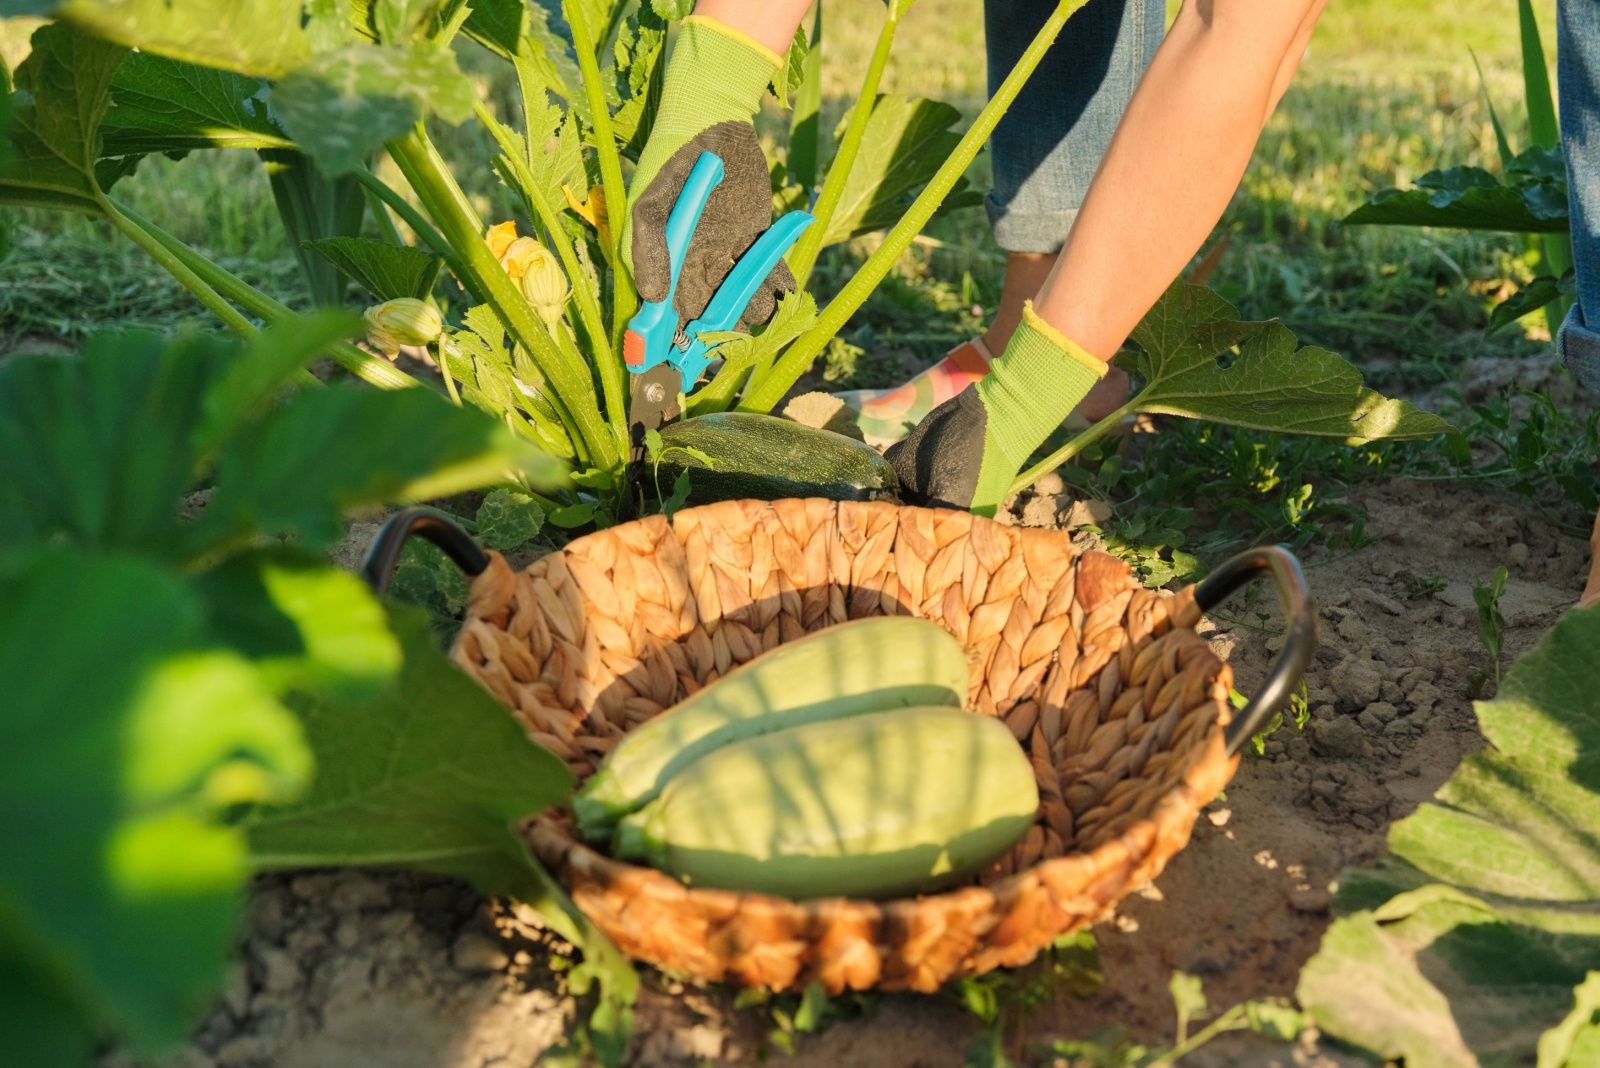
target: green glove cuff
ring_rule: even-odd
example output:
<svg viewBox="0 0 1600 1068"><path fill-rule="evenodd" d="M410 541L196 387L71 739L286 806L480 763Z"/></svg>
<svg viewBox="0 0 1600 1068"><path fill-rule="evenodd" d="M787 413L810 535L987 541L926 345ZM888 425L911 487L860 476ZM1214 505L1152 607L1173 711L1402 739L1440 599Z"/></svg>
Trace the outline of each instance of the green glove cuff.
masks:
<svg viewBox="0 0 1600 1068"><path fill-rule="evenodd" d="M699 132L724 121L749 121L760 108L760 103L781 62L781 58L746 35L706 16L689 16L684 20L669 61L660 107L647 144L642 152L632 179L632 190L636 193L646 187L667 159Z"/></svg>
<svg viewBox="0 0 1600 1068"><path fill-rule="evenodd" d="M1007 496L1019 470L1050 432L1064 420L1106 372L1108 366L1059 333L1036 314L1030 302L1025 305L1023 319L1002 355L991 363L990 370L974 387L984 404L987 416L983 457L972 503L973 512L991 517Z"/></svg>

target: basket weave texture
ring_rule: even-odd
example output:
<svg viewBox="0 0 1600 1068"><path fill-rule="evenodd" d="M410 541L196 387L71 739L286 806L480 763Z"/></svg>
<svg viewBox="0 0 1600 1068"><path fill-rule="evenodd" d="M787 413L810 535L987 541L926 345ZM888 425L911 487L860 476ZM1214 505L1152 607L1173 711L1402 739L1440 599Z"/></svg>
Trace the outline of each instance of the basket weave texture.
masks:
<svg viewBox="0 0 1600 1068"><path fill-rule="evenodd" d="M1187 842L1198 810L1224 787L1238 762L1224 753L1231 671L1191 629L1201 616L1190 587L1174 595L1141 588L1126 565L1108 554L1077 551L1063 533L1013 528L964 513L872 503L729 501L591 533L515 574L498 554L475 581L453 658L514 712L535 740L564 758L581 780L626 732L763 651L822 627L874 614L911 614L939 623L964 643L972 666L969 711L1003 718L1030 756L1042 796L1038 821L1011 852L965 887L911 899L877 903L839 898L804 901L686 886L664 873L614 860L577 840L565 818L554 812L528 819L524 837L585 913L629 954L668 970L784 991L820 979L828 989L935 990L948 979L1026 963L1055 939L1109 912L1122 896L1152 878Z"/></svg>

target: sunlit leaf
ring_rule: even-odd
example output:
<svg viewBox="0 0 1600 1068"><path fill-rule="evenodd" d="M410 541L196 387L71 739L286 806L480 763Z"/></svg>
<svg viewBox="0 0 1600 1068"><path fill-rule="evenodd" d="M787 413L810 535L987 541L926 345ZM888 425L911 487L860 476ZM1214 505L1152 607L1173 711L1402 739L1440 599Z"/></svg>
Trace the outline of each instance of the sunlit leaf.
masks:
<svg viewBox="0 0 1600 1068"><path fill-rule="evenodd" d="M188 62L265 78L278 77L310 57L310 44L302 29L302 0L154 0L69 0L58 6L60 15L102 38L144 51Z"/></svg>
<svg viewBox="0 0 1600 1068"><path fill-rule="evenodd" d="M1366 440L1434 437L1450 430L1448 423L1402 400L1388 399L1363 386L1360 372L1340 355L1313 346L1300 348L1294 334L1280 323L1240 322L1233 307L1211 290L1179 281L1173 284L1133 332L1141 350L1118 363L1139 375L1147 383L1137 399L1141 410L1290 433Z"/></svg>
<svg viewBox="0 0 1600 1068"><path fill-rule="evenodd" d="M951 154L961 137L952 127L961 120L961 111L947 103L886 93L878 98L869 117L862 145L824 239L827 246L860 234L889 227L898 222L910 200L917 195ZM945 211L967 204L970 198L962 198L964 181L947 197Z"/></svg>
<svg viewBox="0 0 1600 1068"><path fill-rule="evenodd" d="M213 148L293 148L292 142L270 119L262 80L183 62L151 53L133 52L117 70L111 85L112 105L101 123L102 156L112 157Z"/></svg>
<svg viewBox="0 0 1600 1068"><path fill-rule="evenodd" d="M519 879L521 845L511 833L512 823L562 801L573 777L561 760L532 743L511 713L446 659L433 643L424 620L411 610L393 609L390 622L405 651L401 675L379 695L362 702L294 699L319 766L340 769L337 775L320 776L300 802L258 815L249 828L253 862L265 868L372 864L408 866L476 878ZM490 893L501 888L491 882L479 884Z"/></svg>
<svg viewBox="0 0 1600 1068"><path fill-rule="evenodd" d="M47 946L49 969L35 981L69 995L41 1005L62 1020L63 1000L109 1023L137 1048L149 1053L181 1037L208 1002L233 942L245 876L243 835L221 817L235 805L289 798L304 785L312 764L295 719L274 697L250 664L231 652L204 648L199 605L176 573L130 558L57 548L34 555L23 570L0 579L0 672L8 680L0 720L8 744L0 747L0 899L0 957ZM36 1048L40 1038L11 1031L18 1023L39 1028L50 1018L22 1020L0 1011L0 1049Z"/></svg>
<svg viewBox="0 0 1600 1068"><path fill-rule="evenodd" d="M1320 1029L1388 1058L1404 1057L1408 1065L1511 1067L1575 1041L1587 1019L1569 1022L1592 973L1600 969L1600 847L1592 831L1600 822L1600 694L1593 685L1591 656L1600 643L1600 609L1568 611L1537 647L1512 665L1495 700L1475 704L1487 746L1467 758L1430 802L1389 830L1390 859L1371 870L1345 873L1336 906L1363 910L1336 922L1302 975L1297 996ZM1553 1065L1585 1063L1553 1057Z"/></svg>

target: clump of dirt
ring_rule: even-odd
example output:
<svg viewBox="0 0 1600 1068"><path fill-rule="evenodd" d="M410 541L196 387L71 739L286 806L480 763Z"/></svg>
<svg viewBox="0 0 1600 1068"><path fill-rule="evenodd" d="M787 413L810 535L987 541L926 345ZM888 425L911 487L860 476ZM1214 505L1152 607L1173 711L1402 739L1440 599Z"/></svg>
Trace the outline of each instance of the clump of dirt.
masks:
<svg viewBox="0 0 1600 1068"><path fill-rule="evenodd" d="M1171 1043L1174 1017L1166 983L1175 968L1201 977L1209 1004L1218 1009L1252 998L1288 995L1328 924L1329 895L1342 869L1380 857L1388 827L1430 796L1480 741L1468 693L1473 675L1493 677L1478 637L1471 587L1507 565L1505 662L1526 651L1580 593L1589 558L1587 543L1530 512L1526 500L1461 484L1396 480L1352 492L1375 542L1356 552L1313 552L1304 559L1319 613L1320 645L1306 684L1310 717L1303 731L1286 724L1266 741L1262 755L1247 751L1225 796L1199 818L1192 841L1157 879L1096 928L1105 983L1091 998L1058 991L1010 1040L1032 1044L1120 1026L1145 1043ZM226 989L178 1062L184 1068L532 1065L570 1039L583 1006L565 987L567 947L540 927L531 909L482 899L458 881L411 874L332 871L259 878ZM734 1009L734 991L686 984L647 970L629 1064L749 1064L773 1049L774 1018L768 1008ZM979 1024L953 998L898 995L871 999L871 1011L799 1039L792 1068L958 1066ZM1239 690L1253 693L1280 647L1281 618L1269 588L1251 600L1239 593L1206 624L1205 638L1233 664ZM1198 1065L1348 1065L1358 1063L1307 1040L1293 1047L1238 1034L1222 1038L1184 1063ZM1085 546L1094 536L1077 528L1105 519L1095 506L1046 491L1017 502L1015 521L1068 529Z"/></svg>

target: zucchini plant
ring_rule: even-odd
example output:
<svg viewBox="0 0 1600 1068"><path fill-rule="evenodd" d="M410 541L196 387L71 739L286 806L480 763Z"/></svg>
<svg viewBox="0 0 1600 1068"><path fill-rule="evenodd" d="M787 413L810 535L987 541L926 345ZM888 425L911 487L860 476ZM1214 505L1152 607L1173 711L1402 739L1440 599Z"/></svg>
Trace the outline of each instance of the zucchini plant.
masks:
<svg viewBox="0 0 1600 1068"><path fill-rule="evenodd" d="M1600 815L1600 781L1594 756L1600 737L1600 704L1591 680L1594 650L1600 639L1600 608L1567 611L1535 647L1511 666L1495 699L1474 704L1486 745L1465 760L1430 801L1389 829L1387 859L1341 876L1333 905L1337 918L1300 974L1296 996L1317 1028L1384 1059L1439 1068L1535 1064L1540 1068L1577 1068L1600 1060L1600 854L1592 829Z"/></svg>
<svg viewBox="0 0 1600 1068"><path fill-rule="evenodd" d="M185 1035L221 984L251 870L329 864L383 864L451 873L537 905L586 952L585 967L603 979L612 1019L625 1021L632 971L562 898L510 830L514 821L564 798L571 775L436 649L424 618L380 603L357 577L329 565L321 551L340 534L343 509L477 488L520 468L548 486L557 468L499 422L427 392L312 387L281 397L297 370L350 328L350 316L326 312L279 323L248 348L210 336L101 335L78 356L15 356L0 368L0 663L6 696L0 703L0 1045L10 1062L65 1066L96 1063L115 1044L152 1060Z"/></svg>
<svg viewBox="0 0 1600 1068"><path fill-rule="evenodd" d="M1575 298L1566 170L1543 44L1530 0L1518 0L1526 115L1531 144L1519 153L1515 150L1484 83L1483 87L1502 171L1500 177L1479 166L1462 165L1423 174L1410 190L1383 189L1343 220L1350 225L1433 226L1520 234L1527 257L1542 272L1491 310L1487 332L1496 332L1543 306L1552 337Z"/></svg>
<svg viewBox="0 0 1600 1068"><path fill-rule="evenodd" d="M0 202L65 209L103 217L167 269L230 328L247 337L288 311L116 199L114 186L151 153L234 147L258 151L271 167L292 237L319 271L336 270L382 302L428 298L442 270L459 283L468 305L436 338L436 360L451 398L480 408L576 469L575 484L548 501L551 522L575 525L620 514L630 445L622 336L639 303L620 249L626 171L649 135L663 84L669 24L692 10L687 0L387 0L10 0L6 12L53 16L14 75L12 160L0 174ZM797 36L772 86L780 102L795 101L787 141L770 159L775 211L808 205L817 219L790 254L791 268L803 288L822 249L866 232L887 231L876 249L822 308L804 288L784 299L763 329L714 336L721 365L688 401L687 419L733 410L761 416L777 406L939 210L975 202L964 173L1081 0L1059 0L1015 68L963 132L950 105L877 92L910 0L891 0L858 99L832 139L819 130L821 10ZM1443 425L1425 417L1372 420L1356 371L1330 352L1305 359L1278 333L1274 377L1235 375L1197 411L1145 406L1284 431L1349 436L1428 436ZM465 168L490 166L523 209L519 220L483 219L455 176ZM469 40L510 66L515 101L503 109L478 91L456 62ZM385 389L413 386L416 380L357 346L337 340L327 353L348 370ZM446 160L429 129L472 122L485 133L494 158ZM365 191L380 237L354 236L349 225L349 181ZM1356 384L1330 402L1305 380L1333 367ZM1185 357L1214 366L1234 341L1209 348L1198 333ZM1336 419L1296 420L1296 404L1340 407ZM1176 288L1152 315L1172 320L1187 297ZM392 187L373 171L380 153L391 159L401 180Z"/></svg>

